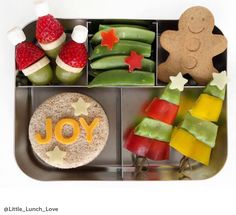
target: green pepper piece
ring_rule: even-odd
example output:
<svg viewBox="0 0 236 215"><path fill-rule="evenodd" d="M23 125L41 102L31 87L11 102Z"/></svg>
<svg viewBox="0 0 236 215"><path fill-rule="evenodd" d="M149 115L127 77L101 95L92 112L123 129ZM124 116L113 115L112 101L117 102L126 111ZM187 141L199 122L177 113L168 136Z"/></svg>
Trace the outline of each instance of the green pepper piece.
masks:
<svg viewBox="0 0 236 215"><path fill-rule="evenodd" d="M122 24L112 24L106 25L100 24L99 27L99 31L111 28L122 27L129 27L143 29L148 30L148 28L143 26L137 25Z"/></svg>
<svg viewBox="0 0 236 215"><path fill-rule="evenodd" d="M91 68L94 69L104 69L108 70L109 69L124 68L128 68L128 66L125 62L125 58L129 57L127 55L123 56L119 56L121 55L117 56L110 56L99 59L90 64ZM155 63L154 61L149 59L143 58L142 61L142 70L146 71L155 72Z"/></svg>
<svg viewBox="0 0 236 215"><path fill-rule="evenodd" d="M195 138L204 143L210 147L213 148L215 145L216 138L217 134L218 126L213 123L209 121L204 120L194 117L189 113L187 113L185 117L183 122L181 123L180 127L184 129L194 136Z"/></svg>
<svg viewBox="0 0 236 215"><path fill-rule="evenodd" d="M135 134L141 136L157 140L167 142L171 141L170 140L173 126L163 122L149 118L145 117L135 129Z"/></svg>
<svg viewBox="0 0 236 215"><path fill-rule="evenodd" d="M170 84L168 84L164 90L164 91L160 97L160 99L162 99L174 104L179 105L180 99L180 94L181 94L179 90L177 89L170 89Z"/></svg>
<svg viewBox="0 0 236 215"><path fill-rule="evenodd" d="M115 30L117 37L121 40L129 40L142 42L150 44L154 41L155 37L155 33L152 31L138 28L130 27L116 27ZM99 31L92 37L91 42L96 45L100 43L102 39L101 34L101 32L107 31L110 29L107 29Z"/></svg>
<svg viewBox="0 0 236 215"><path fill-rule="evenodd" d="M225 88L222 90L220 90L217 86L213 86L209 84L208 84L204 90L203 93L205 93L213 96L218 98L222 100L224 100L225 96Z"/></svg>
<svg viewBox="0 0 236 215"><path fill-rule="evenodd" d="M107 56L118 55L129 55L131 51L135 51L139 54L141 54L145 57L150 57L151 55L151 45L146 43L134 41L125 40L121 40L116 44L115 44L112 50L109 50L107 47L99 45L95 47L91 56L90 55L90 60L92 60L103 57Z"/></svg>
<svg viewBox="0 0 236 215"><path fill-rule="evenodd" d="M147 72L145 71L141 71L135 70L131 73L127 70L108 70L110 71L103 72L95 77L89 85L89 87L95 87L114 86L142 86L153 86L155 82L155 77L154 73Z"/></svg>

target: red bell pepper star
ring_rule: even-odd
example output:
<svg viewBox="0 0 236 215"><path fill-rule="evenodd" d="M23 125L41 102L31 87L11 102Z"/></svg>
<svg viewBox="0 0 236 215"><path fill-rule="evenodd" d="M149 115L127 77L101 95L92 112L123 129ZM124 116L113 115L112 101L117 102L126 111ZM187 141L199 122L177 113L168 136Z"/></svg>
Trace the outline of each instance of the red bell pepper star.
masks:
<svg viewBox="0 0 236 215"><path fill-rule="evenodd" d="M142 67L142 59L145 57L142 55L140 55L135 52L136 51L131 51L131 53L129 57L125 58L125 63L129 65L129 72L133 72L133 70L137 68L137 69L141 69Z"/></svg>
<svg viewBox="0 0 236 215"><path fill-rule="evenodd" d="M112 30L106 31L101 32L101 36L102 38L101 42L101 46L107 46L108 48L108 49L112 50L113 46L120 41L119 40L119 39L116 34L115 29L110 29Z"/></svg>

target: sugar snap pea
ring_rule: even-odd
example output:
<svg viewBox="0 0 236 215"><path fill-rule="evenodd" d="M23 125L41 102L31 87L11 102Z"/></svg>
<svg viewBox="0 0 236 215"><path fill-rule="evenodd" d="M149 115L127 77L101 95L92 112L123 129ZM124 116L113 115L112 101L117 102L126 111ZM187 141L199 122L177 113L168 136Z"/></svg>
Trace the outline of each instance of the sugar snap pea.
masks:
<svg viewBox="0 0 236 215"><path fill-rule="evenodd" d="M221 99L222 100L224 100L225 96L225 91L226 91L225 87L223 90L220 90L218 87L214 86L208 84L204 90L203 92L207 94L212 95Z"/></svg>
<svg viewBox="0 0 236 215"><path fill-rule="evenodd" d="M92 69L105 69L105 70L121 68L128 68L128 66L125 62L125 59L129 56L127 55L120 55L118 56L110 56L99 59L95 61L90 64ZM151 72L155 72L155 63L154 61L149 59L143 58L142 63L142 70Z"/></svg>
<svg viewBox="0 0 236 215"><path fill-rule="evenodd" d="M131 73L127 70L109 70L98 75L90 82L89 87L95 87L114 86L137 86L135 85L144 86L153 86L155 81L155 77L154 73L152 73L145 71L140 71L136 70Z"/></svg>
<svg viewBox="0 0 236 215"><path fill-rule="evenodd" d="M135 129L135 134L141 136L149 138L158 140L160 141L169 142L170 140L172 129L173 128L172 125L170 125L161 121L152 119L147 117L145 117Z"/></svg>
<svg viewBox="0 0 236 215"><path fill-rule="evenodd" d="M99 31L102 30L109 29L109 28L124 27L129 27L143 29L148 29L146 27L138 25L134 25L124 24L114 24L108 25L100 24L99 27Z"/></svg>
<svg viewBox="0 0 236 215"><path fill-rule="evenodd" d="M115 28L116 34L120 40L130 40L144 42L150 44L154 41L155 37L155 33L152 31L144 29L137 28L131 27L117 27ZM108 29L102 30L95 33L91 40L93 44L97 45L98 44L100 43L102 38L101 36L101 32L109 30L109 27Z"/></svg>
<svg viewBox="0 0 236 215"><path fill-rule="evenodd" d="M185 117L183 122L181 123L180 127L186 130L190 133L197 139L203 143L207 145L212 148L214 148L217 134L218 128L218 126L212 122L200 119L193 116L189 113L185 115Z"/></svg>
<svg viewBox="0 0 236 215"><path fill-rule="evenodd" d="M167 101L173 104L179 105L180 99L180 94L181 94L179 90L175 89L170 89L170 83L164 90L164 91L160 97L160 99Z"/></svg>
<svg viewBox="0 0 236 215"><path fill-rule="evenodd" d="M95 47L91 56L90 55L90 60L92 60L103 57L107 56L122 55L129 55L131 51L135 51L140 54L141 54L145 57L150 57L151 55L151 45L146 43L134 41L126 40L122 40L118 42L120 43L115 44L112 50L109 50L107 47L99 45Z"/></svg>

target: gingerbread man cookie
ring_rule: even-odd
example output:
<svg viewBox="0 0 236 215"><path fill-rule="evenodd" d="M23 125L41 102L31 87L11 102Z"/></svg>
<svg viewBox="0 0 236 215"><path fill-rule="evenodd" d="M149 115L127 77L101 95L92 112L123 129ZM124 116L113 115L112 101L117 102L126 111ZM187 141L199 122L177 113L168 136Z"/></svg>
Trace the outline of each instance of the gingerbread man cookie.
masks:
<svg viewBox="0 0 236 215"><path fill-rule="evenodd" d="M203 7L198 6L192 7L185 11L181 16L179 20L178 27L179 31L166 30L168 31L163 32L160 38L160 43L163 48L169 52L169 55L166 61L158 66L158 79L164 82L169 82L169 77L177 75L180 71L183 74L190 74L195 81L200 85L204 85L209 82L212 78L212 73L218 73L218 71L214 68L212 60L213 57L223 52L227 47L227 42L226 38L222 35L217 35L212 33L214 26L214 18L211 12L207 9Z"/></svg>

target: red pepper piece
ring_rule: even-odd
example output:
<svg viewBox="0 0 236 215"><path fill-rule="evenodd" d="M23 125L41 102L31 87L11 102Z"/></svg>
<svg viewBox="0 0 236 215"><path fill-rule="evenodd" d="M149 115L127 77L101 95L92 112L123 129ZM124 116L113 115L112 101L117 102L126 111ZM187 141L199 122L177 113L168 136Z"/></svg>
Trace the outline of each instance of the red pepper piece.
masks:
<svg viewBox="0 0 236 215"><path fill-rule="evenodd" d="M141 156L149 158L155 160L165 160L169 159L169 147L168 143L151 139L149 138L139 136L134 134L134 131L132 130L126 140L124 146L126 149L139 156Z"/></svg>
<svg viewBox="0 0 236 215"><path fill-rule="evenodd" d="M157 120L159 120L168 124L173 124L174 121L177 115L179 106L166 101L158 98L154 98L150 104L146 109L145 111L147 116Z"/></svg>
<svg viewBox="0 0 236 215"><path fill-rule="evenodd" d="M101 46L107 46L108 49L112 50L113 46L120 41L119 40L119 39L116 34L115 29L110 29L112 30L106 31L101 32L101 36L102 38L101 42Z"/></svg>
<svg viewBox="0 0 236 215"><path fill-rule="evenodd" d="M140 55L134 51L131 51L130 56L129 55L126 59L125 57L125 63L129 65L129 72L133 72L136 69L141 69L142 67L142 59L145 57L142 55Z"/></svg>
<svg viewBox="0 0 236 215"><path fill-rule="evenodd" d="M135 154L139 156L141 156L145 157L151 145L154 140L144 137L139 136L134 134L134 130L132 130L125 141L124 147L128 150Z"/></svg>
<svg viewBox="0 0 236 215"><path fill-rule="evenodd" d="M148 154L147 152L146 157L152 160L168 160L169 158L169 150L170 152L169 144L166 142L160 141L156 141L156 143L152 143L151 147L149 149Z"/></svg>

